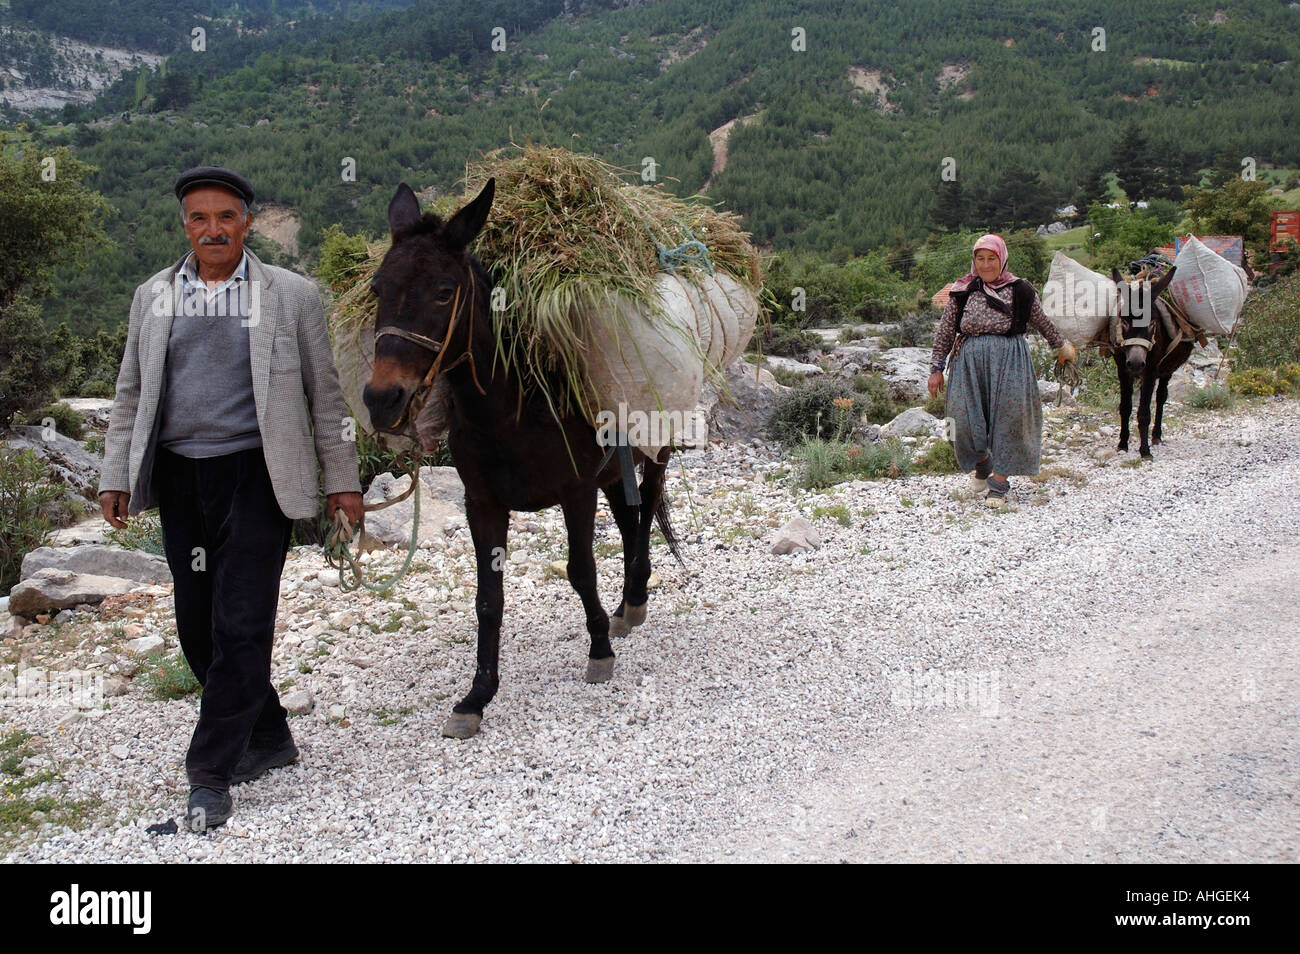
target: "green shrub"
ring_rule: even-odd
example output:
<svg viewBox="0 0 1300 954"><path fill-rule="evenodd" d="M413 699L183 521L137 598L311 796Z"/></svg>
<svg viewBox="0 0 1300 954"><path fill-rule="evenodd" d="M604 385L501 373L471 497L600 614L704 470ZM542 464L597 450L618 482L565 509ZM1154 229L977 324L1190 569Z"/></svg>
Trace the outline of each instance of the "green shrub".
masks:
<svg viewBox="0 0 1300 954"><path fill-rule="evenodd" d="M1246 368L1276 368L1284 365L1300 363L1300 273L1274 281L1269 287L1249 296L1246 302L1237 335L1236 367L1240 370Z"/></svg>
<svg viewBox="0 0 1300 954"><path fill-rule="evenodd" d="M1103 357L1098 351L1090 349L1079 353L1075 363L1083 381L1078 396L1080 401L1095 408L1106 410L1116 410L1119 402L1119 389L1118 378L1113 359L1109 357Z"/></svg>
<svg viewBox="0 0 1300 954"><path fill-rule="evenodd" d="M800 444L807 438L830 437L837 434L840 439L850 437L854 431L859 402L853 389L841 379L819 376L781 395L768 423L768 429L773 438L791 446ZM854 402L847 408L837 407L834 402L838 399Z"/></svg>
<svg viewBox="0 0 1300 954"><path fill-rule="evenodd" d="M1248 367L1241 370L1231 372L1228 379L1229 387L1241 394L1247 396L1273 396L1276 392L1277 377L1271 369L1256 367Z"/></svg>
<svg viewBox="0 0 1300 954"><path fill-rule="evenodd" d="M916 466L920 472L939 475L959 472L959 467L952 444L945 440L940 440L933 443L928 450L917 459Z"/></svg>
<svg viewBox="0 0 1300 954"><path fill-rule="evenodd" d="M861 410L871 423L884 424L890 421L903 409L901 404L894 400L888 384L883 377L876 374L858 374L853 381L853 390L857 393Z"/></svg>
<svg viewBox="0 0 1300 954"><path fill-rule="evenodd" d="M87 452L102 457L105 450L105 435L101 434L94 434L85 440L85 447Z"/></svg>
<svg viewBox="0 0 1300 954"><path fill-rule="evenodd" d="M847 455L850 476L871 479L891 478L896 479L909 475L913 469L910 448L898 439L891 437L882 442L866 445L858 449L859 453Z"/></svg>
<svg viewBox="0 0 1300 954"><path fill-rule="evenodd" d="M882 336L882 343L886 348L903 347L927 347L932 345L934 329L939 313L936 309L928 309L920 313L912 312L905 315L900 321L897 329Z"/></svg>
<svg viewBox="0 0 1300 954"><path fill-rule="evenodd" d="M168 656L158 653L152 653L148 658L137 680L156 700L173 700L180 699L201 691L200 685L182 654Z"/></svg>
<svg viewBox="0 0 1300 954"><path fill-rule="evenodd" d="M795 358L800 357L809 351L820 347L824 341L819 335L793 328L777 326L773 325L769 336L763 341L763 354Z"/></svg>
<svg viewBox="0 0 1300 954"><path fill-rule="evenodd" d="M64 511L62 485L53 483L45 463L29 450L15 451L0 443L0 593L7 593L18 580L22 558L31 550L43 545L51 530L58 525Z"/></svg>
<svg viewBox="0 0 1300 954"><path fill-rule="evenodd" d="M80 388L81 396L92 398L114 398L116 393L115 382L102 378L96 378L89 381Z"/></svg>
<svg viewBox="0 0 1300 954"><path fill-rule="evenodd" d="M60 402L55 402L24 413L15 422L38 427L45 427L47 420L51 423L58 434L79 441L84 437L84 418L67 404Z"/></svg>
<svg viewBox="0 0 1300 954"><path fill-rule="evenodd" d="M1200 409L1223 409L1232 407L1235 403L1235 397L1230 388L1222 384L1216 384L1212 383L1204 387L1197 387L1188 392L1183 402L1187 406Z"/></svg>
<svg viewBox="0 0 1300 954"><path fill-rule="evenodd" d="M105 536L111 543L122 548L138 550L160 556L164 555L163 537L159 512L152 508L134 516L128 517L126 529L110 529Z"/></svg>
<svg viewBox="0 0 1300 954"><path fill-rule="evenodd" d="M946 396L942 391L940 394L927 397L922 406L925 411L935 417L942 418L945 416L946 406Z"/></svg>
<svg viewBox="0 0 1300 954"><path fill-rule="evenodd" d="M813 438L805 440L792 452L792 456L802 464L798 480L799 487L812 490L821 489L831 486L844 478L850 445L840 441Z"/></svg>
<svg viewBox="0 0 1300 954"><path fill-rule="evenodd" d="M851 526L851 512L847 506L843 505L830 505L828 506L821 506L813 508L813 518L818 519L825 517L833 517L841 526L846 527Z"/></svg>

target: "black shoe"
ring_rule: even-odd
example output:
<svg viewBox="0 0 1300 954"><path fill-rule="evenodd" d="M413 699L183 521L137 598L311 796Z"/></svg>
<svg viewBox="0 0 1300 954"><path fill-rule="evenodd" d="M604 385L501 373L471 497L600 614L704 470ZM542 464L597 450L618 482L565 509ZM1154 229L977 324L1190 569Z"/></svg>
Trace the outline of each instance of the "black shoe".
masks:
<svg viewBox="0 0 1300 954"><path fill-rule="evenodd" d="M191 789L187 808L186 825L193 832L203 832L224 824L232 814L233 802L228 790L222 790L209 787L198 786Z"/></svg>
<svg viewBox="0 0 1300 954"><path fill-rule="evenodd" d="M300 753L291 739L279 745L271 747L256 746L251 744L234 769L231 780L233 784L247 782L260 776L271 769L289 765L298 759Z"/></svg>

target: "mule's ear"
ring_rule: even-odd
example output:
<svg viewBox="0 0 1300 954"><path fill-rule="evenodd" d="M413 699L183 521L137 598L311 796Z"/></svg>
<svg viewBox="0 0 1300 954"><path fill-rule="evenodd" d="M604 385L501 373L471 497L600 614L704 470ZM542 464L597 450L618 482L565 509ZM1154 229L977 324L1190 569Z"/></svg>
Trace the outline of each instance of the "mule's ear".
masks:
<svg viewBox="0 0 1300 954"><path fill-rule="evenodd" d="M1112 267L1111 275L1113 282L1117 285L1123 284L1123 278L1118 268Z"/></svg>
<svg viewBox="0 0 1300 954"><path fill-rule="evenodd" d="M442 237L448 245L454 248L466 248L478 234L486 221L494 197L495 187L495 178L490 178L476 198L457 212L448 222L442 233Z"/></svg>
<svg viewBox="0 0 1300 954"><path fill-rule="evenodd" d="M418 201L414 193L407 184L402 183L398 187L388 207L388 217L390 232L394 233L402 229L411 228L422 220Z"/></svg>
<svg viewBox="0 0 1300 954"><path fill-rule="evenodd" d="M1174 276L1175 268L1171 266L1168 271L1153 285L1152 294L1153 298L1159 297L1163 291L1167 288Z"/></svg>

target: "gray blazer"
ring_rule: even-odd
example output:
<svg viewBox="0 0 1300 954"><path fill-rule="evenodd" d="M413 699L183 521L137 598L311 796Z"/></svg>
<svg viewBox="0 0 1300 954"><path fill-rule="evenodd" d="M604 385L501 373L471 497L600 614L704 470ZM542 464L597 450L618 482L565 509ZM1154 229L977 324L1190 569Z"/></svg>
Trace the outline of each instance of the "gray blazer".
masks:
<svg viewBox="0 0 1300 954"><path fill-rule="evenodd" d="M344 440L345 422L350 416L340 388L319 291L311 281L288 270L263 264L249 251L249 278L257 311L250 316L249 339L253 391L266 463L280 509L291 519L318 515L318 460L326 494L360 490L355 441ZM137 288L130 311L129 329L107 435L99 490L130 491L129 514L158 506L152 476L165 362L173 315L181 311L180 282L175 279L184 257Z"/></svg>

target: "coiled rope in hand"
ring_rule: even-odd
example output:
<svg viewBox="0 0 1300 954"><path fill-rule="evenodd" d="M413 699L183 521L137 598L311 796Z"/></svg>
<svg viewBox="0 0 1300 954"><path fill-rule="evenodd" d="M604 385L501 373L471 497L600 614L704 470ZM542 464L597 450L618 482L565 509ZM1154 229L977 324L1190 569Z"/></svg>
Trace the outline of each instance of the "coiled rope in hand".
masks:
<svg viewBox="0 0 1300 954"><path fill-rule="evenodd" d="M350 545L355 529L341 506L334 511L331 528L323 547L328 565L339 571L340 588L346 592L354 591L363 586L375 593L384 593L393 587L409 570L417 544L420 508L420 495L416 493L413 505L411 534L405 559L400 568L385 579L373 583L364 579L363 564L351 553ZM363 518L358 527L364 537L364 512L372 512L400 503L417 490L419 482L419 447L408 454L402 466L410 479L410 485L404 492L390 500L364 506Z"/></svg>

